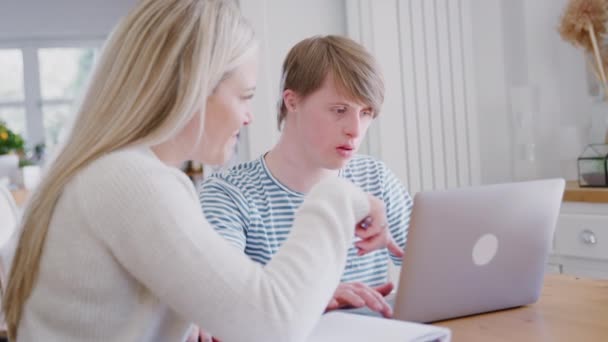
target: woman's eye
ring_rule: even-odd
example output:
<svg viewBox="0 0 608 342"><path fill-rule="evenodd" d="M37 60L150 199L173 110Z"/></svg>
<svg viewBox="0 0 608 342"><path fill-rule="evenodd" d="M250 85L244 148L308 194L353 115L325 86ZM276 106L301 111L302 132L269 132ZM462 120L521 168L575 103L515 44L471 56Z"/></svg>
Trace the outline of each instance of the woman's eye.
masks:
<svg viewBox="0 0 608 342"><path fill-rule="evenodd" d="M242 99L245 100L251 100L254 96L254 94L250 94L242 96Z"/></svg>
<svg viewBox="0 0 608 342"><path fill-rule="evenodd" d="M369 110L365 110L367 111L362 111L361 114L363 116L368 116L373 117L373 112Z"/></svg>
<svg viewBox="0 0 608 342"><path fill-rule="evenodd" d="M337 107L339 108L335 108L334 111L338 114L345 114L347 111L348 110L344 107Z"/></svg>

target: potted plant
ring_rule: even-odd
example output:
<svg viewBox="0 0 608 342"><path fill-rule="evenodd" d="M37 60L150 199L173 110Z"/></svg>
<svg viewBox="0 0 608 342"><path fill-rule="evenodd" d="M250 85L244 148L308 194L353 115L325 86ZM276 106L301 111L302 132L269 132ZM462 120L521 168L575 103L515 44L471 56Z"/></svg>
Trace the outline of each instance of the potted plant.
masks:
<svg viewBox="0 0 608 342"><path fill-rule="evenodd" d="M40 143L26 153L23 153L19 162L19 167L21 171L19 174L20 179L16 182L21 185L26 189L30 190L34 189L39 183L41 176L41 165L43 162L45 151L45 143Z"/></svg>
<svg viewBox="0 0 608 342"><path fill-rule="evenodd" d="M24 152L24 141L22 137L8 128L4 121L0 121L0 179L5 177L10 178L15 171L18 170L19 158L19 154Z"/></svg>

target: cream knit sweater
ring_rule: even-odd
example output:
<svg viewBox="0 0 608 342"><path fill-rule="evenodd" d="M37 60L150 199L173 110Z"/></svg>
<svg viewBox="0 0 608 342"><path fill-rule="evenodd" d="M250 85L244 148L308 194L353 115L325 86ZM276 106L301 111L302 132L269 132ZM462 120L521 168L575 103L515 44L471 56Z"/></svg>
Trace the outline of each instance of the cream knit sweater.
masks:
<svg viewBox="0 0 608 342"><path fill-rule="evenodd" d="M323 311L338 283L353 236L355 224L367 214L369 207L366 195L353 185L337 178L326 179L312 190L298 212L293 231L281 250L266 267L255 263L220 237L204 219L195 189L187 177L178 170L165 165L148 149L130 149L112 153L99 159L83 170L67 185L57 204L43 251L38 279L24 310L18 331L18 341L184 341L192 323L202 326L223 341L301 341L306 339Z"/></svg>

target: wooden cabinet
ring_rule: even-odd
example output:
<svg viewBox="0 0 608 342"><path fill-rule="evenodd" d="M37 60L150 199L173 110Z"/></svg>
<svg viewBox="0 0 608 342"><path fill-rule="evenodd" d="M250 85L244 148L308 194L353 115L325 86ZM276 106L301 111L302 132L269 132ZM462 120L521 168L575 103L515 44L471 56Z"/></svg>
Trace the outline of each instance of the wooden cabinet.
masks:
<svg viewBox="0 0 608 342"><path fill-rule="evenodd" d="M549 272L569 274L579 276L608 279L608 189L592 188L579 188L573 181L568 183L554 237L553 248L547 268Z"/></svg>

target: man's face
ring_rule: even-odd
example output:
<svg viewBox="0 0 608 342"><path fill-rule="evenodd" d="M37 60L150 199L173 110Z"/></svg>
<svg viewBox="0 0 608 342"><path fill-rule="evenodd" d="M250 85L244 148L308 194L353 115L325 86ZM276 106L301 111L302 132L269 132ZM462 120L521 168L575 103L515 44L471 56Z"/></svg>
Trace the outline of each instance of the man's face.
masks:
<svg viewBox="0 0 608 342"><path fill-rule="evenodd" d="M304 98L289 90L284 92L284 100L289 112L286 119L286 124L291 126L287 130L301 147L303 156L318 167L329 169L338 169L343 167L356 152L374 117L374 114L370 106L351 99L345 95L335 83L333 76L329 72L320 88Z"/></svg>

